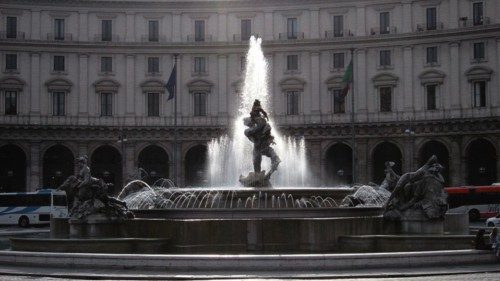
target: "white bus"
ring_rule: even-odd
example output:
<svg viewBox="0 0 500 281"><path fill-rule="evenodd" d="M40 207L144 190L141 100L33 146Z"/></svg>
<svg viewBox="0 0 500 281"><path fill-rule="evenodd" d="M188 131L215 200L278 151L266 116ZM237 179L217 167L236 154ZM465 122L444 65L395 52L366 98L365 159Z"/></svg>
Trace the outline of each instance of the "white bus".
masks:
<svg viewBox="0 0 500 281"><path fill-rule="evenodd" d="M67 197L64 191L60 191L49 189L43 189L37 192L15 193L0 193L0 225L10 225L17 224L22 227L26 227L30 225L41 224L49 224L51 216L55 218L63 218L68 217Z"/></svg>

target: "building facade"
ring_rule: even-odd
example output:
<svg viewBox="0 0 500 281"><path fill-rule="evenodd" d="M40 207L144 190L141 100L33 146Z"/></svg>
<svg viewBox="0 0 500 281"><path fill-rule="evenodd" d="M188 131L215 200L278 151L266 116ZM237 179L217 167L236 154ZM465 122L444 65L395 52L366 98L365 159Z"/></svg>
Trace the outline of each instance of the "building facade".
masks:
<svg viewBox="0 0 500 281"><path fill-rule="evenodd" d="M263 38L263 48L269 63L269 88L272 95L272 116L281 131L290 136L305 138L311 170L314 174L312 185L330 185L352 181L352 151L354 146L356 182L382 181L385 160L395 161L397 172L413 170L432 154L437 154L445 169L447 185L488 184L500 180L500 1L490 0L347 0L296 0L208 0L198 1L152 0L94 1L72 0L4 0L0 5L0 183L3 191L33 190L41 186L56 186L73 171L73 160L80 155L88 155L93 174L119 186L140 167L148 172L150 181L160 177L177 178L181 186L205 184L204 168L208 141L228 132L238 106L249 36L254 35ZM165 87L177 54L178 96L171 100ZM352 59L354 72L352 88L345 98L342 94L344 72ZM351 119L354 108L355 147L352 142ZM178 109L178 126L174 128L174 101ZM174 134L178 140L174 155Z"/></svg>

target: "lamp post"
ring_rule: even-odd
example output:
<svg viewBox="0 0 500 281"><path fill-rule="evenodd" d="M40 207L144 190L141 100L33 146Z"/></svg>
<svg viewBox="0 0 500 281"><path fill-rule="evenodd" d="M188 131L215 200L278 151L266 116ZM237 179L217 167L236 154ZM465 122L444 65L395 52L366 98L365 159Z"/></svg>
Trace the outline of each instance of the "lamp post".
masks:
<svg viewBox="0 0 500 281"><path fill-rule="evenodd" d="M407 134L408 138L408 143L409 147L408 152L409 150L410 157L409 161L410 171L413 171L413 138L412 138L415 133L413 129L412 119L410 118L408 118L408 122L407 127L405 130L405 134Z"/></svg>
<svg viewBox="0 0 500 281"><path fill-rule="evenodd" d="M124 134L122 129L120 129L120 133L118 137L117 143L120 143L121 147L122 163L122 178L124 174L126 169L125 170L125 166L126 160L125 162L126 157L125 156L124 145L128 140L126 135Z"/></svg>

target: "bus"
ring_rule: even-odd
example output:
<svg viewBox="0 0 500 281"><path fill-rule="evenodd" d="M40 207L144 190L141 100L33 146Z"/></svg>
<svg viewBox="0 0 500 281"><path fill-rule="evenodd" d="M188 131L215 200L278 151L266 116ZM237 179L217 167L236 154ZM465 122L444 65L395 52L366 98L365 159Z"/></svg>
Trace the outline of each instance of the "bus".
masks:
<svg viewBox="0 0 500 281"><path fill-rule="evenodd" d="M476 221L480 219L485 219L496 216L500 211L500 185L491 185L489 186L471 186L449 187L444 188L448 195L449 212L462 213L469 213L469 221Z"/></svg>
<svg viewBox="0 0 500 281"><path fill-rule="evenodd" d="M28 227L29 225L46 224L50 223L50 218L64 218L68 217L68 210L66 194L64 191L59 191L51 189L42 189L36 192L12 193L0 193L0 225L13 225L17 224L22 227Z"/></svg>

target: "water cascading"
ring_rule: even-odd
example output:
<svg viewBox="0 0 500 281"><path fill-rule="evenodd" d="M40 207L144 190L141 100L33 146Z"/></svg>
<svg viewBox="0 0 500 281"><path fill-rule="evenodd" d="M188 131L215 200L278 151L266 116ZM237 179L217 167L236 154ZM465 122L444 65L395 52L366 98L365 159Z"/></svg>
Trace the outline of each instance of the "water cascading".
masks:
<svg viewBox="0 0 500 281"><path fill-rule="evenodd" d="M303 138L297 139L281 135L273 121L271 98L268 89L268 65L261 48L261 38L256 39L252 36L250 40L250 47L246 56L246 68L244 72L244 80L243 87L240 92L240 104L231 132L232 136L223 136L210 142L208 148L209 157L208 168L211 186L217 187L240 186L238 179L240 175L246 175L253 170L252 157L253 144L248 140L244 134L245 127L243 123L243 118L248 117L255 99L260 99L263 108L270 114L269 124L271 125L276 144L274 148L281 160L278 170L271 176L271 182L275 187L306 186L309 182L305 143ZM262 169L269 171L271 164L269 158L263 156Z"/></svg>

